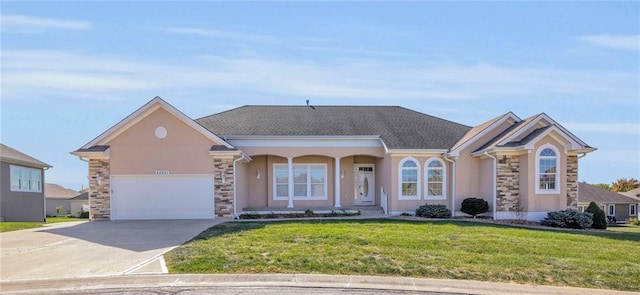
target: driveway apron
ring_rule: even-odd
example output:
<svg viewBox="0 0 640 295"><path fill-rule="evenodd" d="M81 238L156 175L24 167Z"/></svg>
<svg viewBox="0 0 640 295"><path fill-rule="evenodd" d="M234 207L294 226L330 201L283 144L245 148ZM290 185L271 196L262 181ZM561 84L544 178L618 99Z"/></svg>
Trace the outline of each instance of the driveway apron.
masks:
<svg viewBox="0 0 640 295"><path fill-rule="evenodd" d="M0 233L0 280L5 281L39 279L46 279L119 275L158 256L187 241L206 229L227 220L223 219L214 220L174 220L73 222L53 224L42 228Z"/></svg>

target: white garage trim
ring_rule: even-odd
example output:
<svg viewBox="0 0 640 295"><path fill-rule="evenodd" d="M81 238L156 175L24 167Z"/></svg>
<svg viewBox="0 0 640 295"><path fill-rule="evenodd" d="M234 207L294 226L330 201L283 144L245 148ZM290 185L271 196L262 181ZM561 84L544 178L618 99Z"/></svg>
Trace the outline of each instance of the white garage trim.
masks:
<svg viewBox="0 0 640 295"><path fill-rule="evenodd" d="M214 175L190 175L112 175L110 179L111 189L110 196L111 220L150 219L214 219Z"/></svg>

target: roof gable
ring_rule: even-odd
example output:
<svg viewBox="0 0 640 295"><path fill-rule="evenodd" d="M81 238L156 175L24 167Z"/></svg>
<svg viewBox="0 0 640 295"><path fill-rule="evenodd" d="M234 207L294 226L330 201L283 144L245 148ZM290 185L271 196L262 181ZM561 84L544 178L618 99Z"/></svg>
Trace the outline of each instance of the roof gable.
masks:
<svg viewBox="0 0 640 295"><path fill-rule="evenodd" d="M51 168L52 166L48 164L30 156L10 147L0 143L0 159L4 162L13 163L19 165L42 168Z"/></svg>
<svg viewBox="0 0 640 295"><path fill-rule="evenodd" d="M436 149L447 150L468 131L470 127L397 106L245 106L195 120L213 133L226 137L230 140L235 137L262 136L290 136L294 137L307 136L379 136L388 149Z"/></svg>
<svg viewBox="0 0 640 295"><path fill-rule="evenodd" d="M91 141L80 148L76 152L80 153L85 152L105 152L108 148L107 143L116 137L132 126L160 108L165 110L212 141L218 144L223 145L229 148L233 148L232 146L208 130L197 123L161 98L157 96L156 97L110 128Z"/></svg>
<svg viewBox="0 0 640 295"><path fill-rule="evenodd" d="M471 144L475 142L484 136L488 134L496 128L501 125L505 122L511 121L516 122L520 121L521 119L511 112L509 112L502 115L492 119L486 122L474 127L465 134L451 149L450 156L458 156L460 152L466 148Z"/></svg>

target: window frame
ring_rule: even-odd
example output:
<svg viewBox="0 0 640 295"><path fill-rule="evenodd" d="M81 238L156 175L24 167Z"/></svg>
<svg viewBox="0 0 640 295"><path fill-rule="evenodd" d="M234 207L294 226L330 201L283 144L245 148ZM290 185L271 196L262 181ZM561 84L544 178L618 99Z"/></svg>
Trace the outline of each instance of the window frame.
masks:
<svg viewBox="0 0 640 295"><path fill-rule="evenodd" d="M295 171L295 166L300 167L304 166L306 169L306 190L307 188L306 196L295 196L295 179L294 180L294 191L293 200L328 200L328 172L326 163L294 163L293 166ZM311 166L321 166L324 171L324 184L323 182L324 196L312 196L312 188L313 184L320 184L318 183L312 183L311 178ZM288 163L273 163L273 190L273 199L279 201L285 201L289 199L289 196L278 196L277 191L277 186L278 184L276 174L277 167L285 167L287 171L287 186L289 177L288 170ZM295 178L295 172L293 177ZM290 192L287 190L288 194Z"/></svg>
<svg viewBox="0 0 640 295"><path fill-rule="evenodd" d="M447 181L446 172L447 174L446 163L442 159L435 157L428 159L425 163L424 168L425 172L424 173L424 181L425 185L424 194L424 200L446 200L446 196L447 190L446 191L447 184L446 179ZM429 195L429 186L430 182L428 178L429 178L429 170L442 170L442 191L441 195ZM432 168L428 166L435 161L441 163L441 168ZM436 181L432 183L437 183Z"/></svg>
<svg viewBox="0 0 640 295"><path fill-rule="evenodd" d="M629 216L634 217L638 215L638 204L629 204ZM633 212L632 210L633 207Z"/></svg>
<svg viewBox="0 0 640 295"><path fill-rule="evenodd" d="M401 200L421 200L421 172L420 161L412 157L405 157L399 162L398 167L398 199ZM416 195L403 195L403 191L402 184L403 186L402 172L406 169L415 169L417 174L416 183ZM409 161L416 163L416 168L403 167L404 164Z"/></svg>
<svg viewBox="0 0 640 295"><path fill-rule="evenodd" d="M608 204L607 209L607 216L615 216L615 204Z"/></svg>
<svg viewBox="0 0 640 295"><path fill-rule="evenodd" d="M35 168L16 165L10 165L9 169L10 171L9 179L10 185L9 184L10 191L16 192L20 192L41 193L43 184L43 170L41 169ZM33 175L38 175L38 179L36 180L33 179ZM37 188L35 190L33 187L35 182L37 184ZM23 184L27 181L26 188L23 187ZM28 176L28 179L26 179L22 176ZM17 187L15 181L18 180ZM17 180L16 178L16 172L17 173Z"/></svg>
<svg viewBox="0 0 640 295"><path fill-rule="evenodd" d="M535 163L535 194L560 194L561 180L560 174L561 172L561 154L558 149L554 146L550 144L545 144L540 146L536 152ZM555 154L555 165L556 169L555 176L555 189L540 189L540 176L541 175L540 168L540 161L543 159L548 159L553 157L545 156L541 156L541 153L546 149L551 149Z"/></svg>

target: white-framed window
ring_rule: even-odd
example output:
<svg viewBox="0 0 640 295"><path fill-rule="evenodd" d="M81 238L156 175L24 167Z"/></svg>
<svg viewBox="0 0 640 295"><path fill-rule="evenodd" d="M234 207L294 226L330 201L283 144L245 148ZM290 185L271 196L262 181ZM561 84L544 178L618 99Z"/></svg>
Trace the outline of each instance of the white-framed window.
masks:
<svg viewBox="0 0 640 295"><path fill-rule="evenodd" d="M585 210L585 206L583 205L579 205L581 206L577 206L577 211L580 212L584 212Z"/></svg>
<svg viewBox="0 0 640 295"><path fill-rule="evenodd" d="M637 211L637 204L630 204L629 207L629 216L634 216L634 217L638 214Z"/></svg>
<svg viewBox="0 0 640 295"><path fill-rule="evenodd" d="M327 164L318 163L316 164L293 164L293 198L299 200L327 200ZM274 200L288 200L288 164L274 164Z"/></svg>
<svg viewBox="0 0 640 295"><path fill-rule="evenodd" d="M560 194L560 179L559 175L560 169L560 153L553 145L545 144L539 148L536 154L536 170L535 189L537 194Z"/></svg>
<svg viewBox="0 0 640 295"><path fill-rule="evenodd" d="M446 198L446 168L445 164L441 159L437 158L432 158L427 160L425 164L425 199L432 199L442 200Z"/></svg>
<svg viewBox="0 0 640 295"><path fill-rule="evenodd" d="M609 204L608 207L608 215L611 216L615 216L615 204Z"/></svg>
<svg viewBox="0 0 640 295"><path fill-rule="evenodd" d="M40 169L31 168L20 166L10 165L10 187L11 191L32 192L42 192L42 170Z"/></svg>
<svg viewBox="0 0 640 295"><path fill-rule="evenodd" d="M411 157L407 157L400 161L398 169L399 195L399 200L420 200L420 167L419 162L415 159Z"/></svg>

